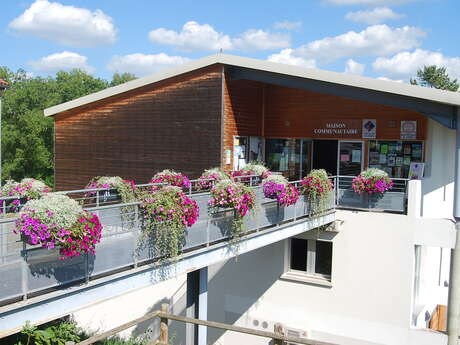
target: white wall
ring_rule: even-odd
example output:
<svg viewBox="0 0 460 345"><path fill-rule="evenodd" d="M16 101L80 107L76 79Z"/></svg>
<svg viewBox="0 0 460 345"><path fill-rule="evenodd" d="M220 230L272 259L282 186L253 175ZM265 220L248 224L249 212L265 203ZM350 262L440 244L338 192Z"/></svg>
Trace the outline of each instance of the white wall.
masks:
<svg viewBox="0 0 460 345"><path fill-rule="evenodd" d="M414 266L414 234L415 229L413 220L407 216L373 213L340 211L337 217L344 221L340 231L334 239L332 284L330 288L279 279L283 271L284 243L278 243L239 257L237 262L231 261L209 268L214 276L209 283L209 319L222 322L235 322L241 326L254 327L254 320L267 322L268 330L272 331L273 323L280 322L287 326L305 330L318 340L357 344L378 344L405 345L423 338L423 334L411 331ZM210 340L222 345L240 343L242 336L228 333L223 336L221 332L209 330ZM261 339L250 344L267 344L266 340Z"/></svg>
<svg viewBox="0 0 460 345"><path fill-rule="evenodd" d="M428 128L427 139L425 145L425 156L426 166L425 177L422 184L423 202L423 217L430 218L452 218L453 202L453 196L454 192L453 187L455 159L455 146L456 140L455 135L455 131L445 127L432 120L428 120Z"/></svg>

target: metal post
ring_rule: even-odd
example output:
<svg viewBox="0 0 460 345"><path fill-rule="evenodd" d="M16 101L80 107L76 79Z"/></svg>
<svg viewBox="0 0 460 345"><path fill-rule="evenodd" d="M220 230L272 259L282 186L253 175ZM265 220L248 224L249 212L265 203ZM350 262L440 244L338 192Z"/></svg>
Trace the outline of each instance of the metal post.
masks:
<svg viewBox="0 0 460 345"><path fill-rule="evenodd" d="M208 302L208 267L204 267L199 270L199 283L198 306L198 318L201 320L207 320ZM198 328L198 345L207 345L207 327L200 325Z"/></svg>
<svg viewBox="0 0 460 345"><path fill-rule="evenodd" d="M453 213L456 223L456 240L455 247L451 252L451 266L449 290L448 313L448 345L458 345L460 318L460 238L459 234L460 228L460 111L458 107L456 107L456 137L455 168L454 191L454 208Z"/></svg>
<svg viewBox="0 0 460 345"><path fill-rule="evenodd" d="M186 316L192 318L196 318L198 311L198 306L197 299L198 295L199 275L199 270L187 273L186 298ZM197 329L195 325L187 322L186 327L186 345L197 345L198 336Z"/></svg>

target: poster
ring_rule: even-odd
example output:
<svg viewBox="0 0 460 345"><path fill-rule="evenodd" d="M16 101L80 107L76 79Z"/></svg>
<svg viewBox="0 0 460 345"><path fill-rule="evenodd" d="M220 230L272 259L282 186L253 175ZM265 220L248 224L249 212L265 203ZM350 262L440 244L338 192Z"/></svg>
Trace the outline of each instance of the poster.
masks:
<svg viewBox="0 0 460 345"><path fill-rule="evenodd" d="M380 154L379 159L379 164L386 164L387 160L387 156L384 154Z"/></svg>
<svg viewBox="0 0 460 345"><path fill-rule="evenodd" d="M374 165L379 164L379 153L377 152L370 152L369 155L369 163L370 165Z"/></svg>
<svg viewBox="0 0 460 345"><path fill-rule="evenodd" d="M380 153L383 154L387 154L388 152L388 145L386 144L381 144L380 147Z"/></svg>
<svg viewBox="0 0 460 345"><path fill-rule="evenodd" d="M423 178L424 168L424 163L416 163L414 162L410 164L410 166L408 178L411 179L415 179L419 180Z"/></svg>
<svg viewBox="0 0 460 345"><path fill-rule="evenodd" d="M405 140L416 139L416 126L417 122L415 121L401 121L401 127L400 138Z"/></svg>
<svg viewBox="0 0 460 345"><path fill-rule="evenodd" d="M347 154L341 154L340 157L340 161L343 162L348 162L350 160L350 156Z"/></svg>
<svg viewBox="0 0 460 345"><path fill-rule="evenodd" d="M373 139L377 138L376 137L376 130L377 126L376 121L375 119L363 119L362 128L362 138Z"/></svg>
<svg viewBox="0 0 460 345"><path fill-rule="evenodd" d="M352 150L352 163L361 163L361 150Z"/></svg>
<svg viewBox="0 0 460 345"><path fill-rule="evenodd" d="M396 157L393 155L389 156L388 157L388 166L392 166L390 167L397 165L395 164L396 162Z"/></svg>
<svg viewBox="0 0 460 345"><path fill-rule="evenodd" d="M410 144L406 144L405 146L404 144L404 154L406 155L410 155L411 153L411 146Z"/></svg>
<svg viewBox="0 0 460 345"><path fill-rule="evenodd" d="M417 160L422 158L422 145L420 144L412 144L412 157Z"/></svg>
<svg viewBox="0 0 460 345"><path fill-rule="evenodd" d="M395 166L400 167L403 165L403 157L401 156L397 156L395 162Z"/></svg>
<svg viewBox="0 0 460 345"><path fill-rule="evenodd" d="M411 162L411 157L409 156L404 156L403 164L409 166Z"/></svg>

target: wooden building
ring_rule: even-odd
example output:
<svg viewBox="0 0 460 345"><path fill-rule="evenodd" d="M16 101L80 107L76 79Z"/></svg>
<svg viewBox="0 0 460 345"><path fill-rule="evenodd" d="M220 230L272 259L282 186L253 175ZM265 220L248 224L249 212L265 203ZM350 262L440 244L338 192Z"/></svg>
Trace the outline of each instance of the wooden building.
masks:
<svg viewBox="0 0 460 345"><path fill-rule="evenodd" d="M154 173L166 168L180 171L192 178L198 177L204 169L220 165L229 170L241 167L250 160L264 160L272 170L281 172L292 180L306 175L311 168L326 168L331 175L356 175L366 167L378 167L385 170L393 177L407 177L410 163L423 161L428 117L453 128L454 124L448 93L414 86L344 74L308 69L228 55L218 54L196 61L173 70L142 78L46 109L44 114L55 118L55 180L57 190L82 188L93 176L116 175L146 183Z"/></svg>

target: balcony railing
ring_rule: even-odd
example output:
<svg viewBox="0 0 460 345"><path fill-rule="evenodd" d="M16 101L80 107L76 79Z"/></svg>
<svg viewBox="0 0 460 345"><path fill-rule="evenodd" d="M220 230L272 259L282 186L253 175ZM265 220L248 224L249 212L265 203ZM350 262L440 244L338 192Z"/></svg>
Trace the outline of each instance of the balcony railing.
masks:
<svg viewBox="0 0 460 345"><path fill-rule="evenodd" d="M74 196L79 195L81 201L88 205L87 209L97 213L103 225L103 237L96 249L96 255L85 255L62 261L58 259L58 251L31 246L21 241L19 235L13 233L15 217L0 219L0 277L0 304L6 304L35 295L42 294L50 290L87 281L158 260L160 256L154 250L152 238L142 236L142 219L138 202L126 204L111 204L100 200L100 196L85 196L86 190L81 191L69 191L64 193ZM200 208L199 220L191 227L187 229L183 250L187 252L229 240L233 219L233 210L223 210L211 214L208 208L209 192L200 193L192 187L189 192ZM281 208L276 201L265 198L261 186L253 186L256 196L257 211L245 217L245 235L278 225L298 221L313 216L307 198L301 197L295 205ZM335 206L334 196L331 194L330 203L324 212L332 212ZM252 180L247 182L253 184Z"/></svg>
<svg viewBox="0 0 460 345"><path fill-rule="evenodd" d="M353 176L336 176L334 179L334 185L339 187L335 189L336 195L337 207L347 209L367 210L378 211L387 211L406 214L407 212L407 201L408 179L392 178L393 186L390 190L382 194L358 194L353 191L352 184Z"/></svg>

